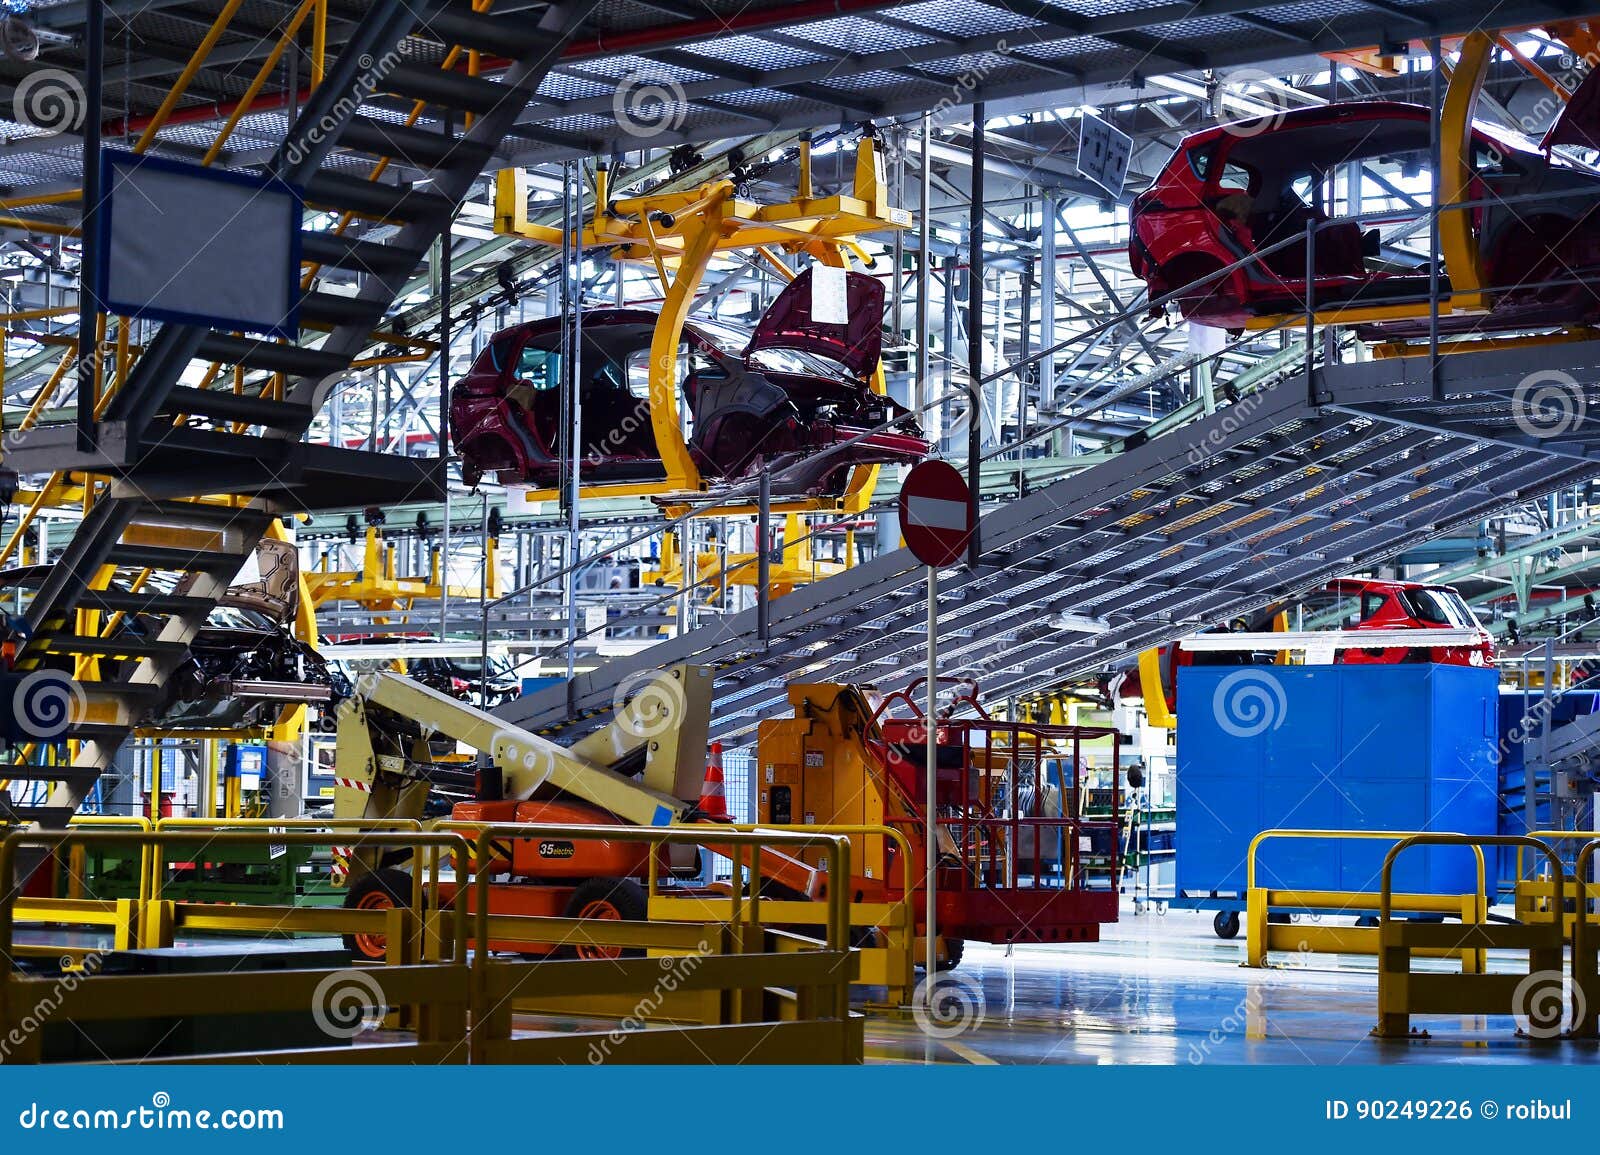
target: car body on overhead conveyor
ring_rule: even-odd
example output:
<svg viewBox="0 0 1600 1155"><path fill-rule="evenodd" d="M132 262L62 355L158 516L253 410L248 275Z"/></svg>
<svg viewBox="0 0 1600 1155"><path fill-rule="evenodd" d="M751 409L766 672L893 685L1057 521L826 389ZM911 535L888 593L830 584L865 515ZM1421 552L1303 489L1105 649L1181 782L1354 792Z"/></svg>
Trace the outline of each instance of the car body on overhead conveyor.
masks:
<svg viewBox="0 0 1600 1155"><path fill-rule="evenodd" d="M838 495L855 465L916 462L929 450L911 413L869 384L881 356L884 286L871 276L847 273L848 324L836 324L812 319L813 273L808 269L787 286L750 332L697 318L685 323L677 352L676 386L688 409L687 445L702 476L711 482L736 482L769 469L777 494ZM492 338L467 374L451 390L451 431L469 485L491 472L504 484L558 485L563 471L563 318L550 317L506 329ZM666 477L650 415L649 369L658 313L638 308L586 309L582 315L580 472L585 484L640 482Z"/></svg>
<svg viewBox="0 0 1600 1155"><path fill-rule="evenodd" d="M1368 325L1365 337L1407 337L1426 331L1430 278L1425 178L1431 154L1433 114L1421 104L1363 100L1308 108L1205 129L1185 138L1152 184L1132 202L1129 252L1133 272L1145 280L1151 298L1165 296L1236 263L1234 270L1180 294L1176 302L1188 321L1233 330L1270 326L1305 310L1308 293L1307 229L1315 228L1308 294L1320 318ZM1441 204L1489 202L1440 215L1442 231L1466 215L1470 276L1451 266L1450 245L1443 247L1439 283L1443 332L1579 323L1600 319L1600 173L1552 148L1586 141L1594 101L1575 97L1542 144L1509 129L1468 121L1459 159L1468 168L1460 197L1441 196ZM1410 200L1405 220L1363 222L1329 214L1349 205L1349 184L1358 170L1362 184L1389 202ZM1450 301L1470 280L1487 291L1477 306L1450 314Z"/></svg>

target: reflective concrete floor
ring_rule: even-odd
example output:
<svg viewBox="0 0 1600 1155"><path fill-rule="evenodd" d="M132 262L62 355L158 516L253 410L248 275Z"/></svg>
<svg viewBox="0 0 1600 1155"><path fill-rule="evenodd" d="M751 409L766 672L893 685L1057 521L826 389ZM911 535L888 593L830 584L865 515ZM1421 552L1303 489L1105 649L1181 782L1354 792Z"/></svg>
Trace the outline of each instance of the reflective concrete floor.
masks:
<svg viewBox="0 0 1600 1155"><path fill-rule="evenodd" d="M1393 1042L1368 1037L1376 1015L1375 959L1363 956L1273 955L1279 966L1265 970L1243 968L1245 938L1223 941L1214 936L1210 912L1139 913L1125 901L1120 922L1102 927L1102 942L1087 945L998 947L968 942L960 968L951 972L932 1013L873 1009L865 1026L868 1063L1036 1064L1153 1064L1594 1063L1600 1060L1600 1045L1519 1038L1512 1017L1419 1017L1413 1022L1430 1033L1427 1039ZM1490 970L1526 970L1525 955L1490 956ZM577 1023L519 1018L523 1029L576 1029ZM63 935L23 931L18 940L62 944ZM1458 964L1419 960L1416 969L1452 969Z"/></svg>
<svg viewBox="0 0 1600 1155"><path fill-rule="evenodd" d="M971 943L951 985L931 1014L875 1013L867 1022L867 1062L1005 1063L1297 1064L1597 1062L1600 1050L1594 1043L1536 1041L1518 1037L1512 1017L1427 1017L1412 1020L1431 1035L1425 1040L1389 1042L1368 1037L1376 1015L1375 959L1355 956L1280 956L1291 965L1268 970L1244 969L1244 937L1225 942L1214 936L1210 912L1135 913L1125 903L1120 923L1104 927L1100 944L1006 949ZM1525 955L1490 958L1490 970L1526 969ZM1420 962L1417 969L1455 964Z"/></svg>

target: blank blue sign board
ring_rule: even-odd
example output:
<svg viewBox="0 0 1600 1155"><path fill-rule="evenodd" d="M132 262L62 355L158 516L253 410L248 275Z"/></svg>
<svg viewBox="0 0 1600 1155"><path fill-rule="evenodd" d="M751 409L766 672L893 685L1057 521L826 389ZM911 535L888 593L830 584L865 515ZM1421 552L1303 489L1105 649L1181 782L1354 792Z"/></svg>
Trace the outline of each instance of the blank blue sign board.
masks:
<svg viewBox="0 0 1600 1155"><path fill-rule="evenodd" d="M193 165L108 149L101 162L102 198L97 234L99 245L94 290L97 306L108 313L293 338L298 332L301 196L293 187L277 179Z"/></svg>

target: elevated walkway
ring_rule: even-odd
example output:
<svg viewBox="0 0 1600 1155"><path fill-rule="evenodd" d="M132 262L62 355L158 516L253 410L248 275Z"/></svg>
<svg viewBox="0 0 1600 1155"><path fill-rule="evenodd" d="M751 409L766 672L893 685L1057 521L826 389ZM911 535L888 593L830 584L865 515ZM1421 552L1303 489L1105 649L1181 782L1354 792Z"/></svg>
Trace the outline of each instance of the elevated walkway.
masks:
<svg viewBox="0 0 1600 1155"><path fill-rule="evenodd" d="M1600 387L1572 385L1568 427L1541 438L1528 381L1543 371L1566 373L1565 381L1600 381L1600 341L1456 353L1439 360L1436 390L1427 358L1400 358L1331 366L1256 394L995 509L980 522L984 565L945 572L940 581L940 648L944 674L980 677L991 700L1063 679L1393 556L1428 540L1460 531L1499 509L1600 475L1600 422L1589 416L1600 404ZM886 690L904 686L924 662L925 600L923 568L901 549L772 601L767 642L759 640L756 610L733 615L504 706L496 712L521 726L574 737L592 728L648 669L691 661L716 668L712 737L733 743L750 739L760 719L783 710L787 680L870 682Z"/></svg>

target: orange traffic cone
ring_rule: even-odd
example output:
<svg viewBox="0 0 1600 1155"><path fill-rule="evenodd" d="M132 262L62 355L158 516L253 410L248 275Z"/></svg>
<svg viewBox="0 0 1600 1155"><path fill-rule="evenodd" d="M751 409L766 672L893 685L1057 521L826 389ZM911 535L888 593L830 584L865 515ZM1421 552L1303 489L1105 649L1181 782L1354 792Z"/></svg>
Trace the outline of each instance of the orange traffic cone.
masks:
<svg viewBox="0 0 1600 1155"><path fill-rule="evenodd" d="M727 809L722 760L722 747L720 742L713 742L711 746L702 793L697 808L710 819L727 820L732 817Z"/></svg>

